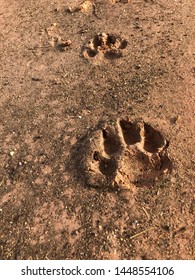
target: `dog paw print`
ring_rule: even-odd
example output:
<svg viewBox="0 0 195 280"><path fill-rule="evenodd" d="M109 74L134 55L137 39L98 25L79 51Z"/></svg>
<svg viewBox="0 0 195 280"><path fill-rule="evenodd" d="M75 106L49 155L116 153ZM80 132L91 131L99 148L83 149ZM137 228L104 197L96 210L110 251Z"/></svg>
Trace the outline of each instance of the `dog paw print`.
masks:
<svg viewBox="0 0 195 280"><path fill-rule="evenodd" d="M103 58L109 59L113 59L122 57L123 55L123 50L127 47L128 41L114 34L102 33L98 33L97 35L84 46L83 55L85 58L92 62L97 63L97 64L101 62Z"/></svg>
<svg viewBox="0 0 195 280"><path fill-rule="evenodd" d="M52 47L59 51L65 51L67 47L69 47L72 43L72 41L71 40L67 40L62 36L64 36L62 31L60 29L56 23L52 23L50 27L46 28L46 31L48 39L49 42Z"/></svg>
<svg viewBox="0 0 195 280"><path fill-rule="evenodd" d="M84 161L85 177L88 185L96 187L116 187L122 189L130 189L137 186L148 186L154 184L154 182L171 170L172 164L167 151L168 143L161 133L149 124L142 121L131 121L124 119L116 121L113 125L105 125L104 128L93 133L88 142L87 148L88 152Z"/></svg>

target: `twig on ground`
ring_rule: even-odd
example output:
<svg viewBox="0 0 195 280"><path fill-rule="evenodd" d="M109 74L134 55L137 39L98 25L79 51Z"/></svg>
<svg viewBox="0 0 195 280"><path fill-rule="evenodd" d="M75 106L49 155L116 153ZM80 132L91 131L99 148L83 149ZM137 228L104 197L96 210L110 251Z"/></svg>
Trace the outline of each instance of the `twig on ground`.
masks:
<svg viewBox="0 0 195 280"><path fill-rule="evenodd" d="M3 185L4 181L4 176L2 180L0 183L0 187Z"/></svg>
<svg viewBox="0 0 195 280"><path fill-rule="evenodd" d="M148 219L149 220L150 220L150 216L146 209L143 207L142 208Z"/></svg>
<svg viewBox="0 0 195 280"><path fill-rule="evenodd" d="M151 227L147 229L142 231L141 232L134 235L129 238L132 239L141 235L144 234L144 233L149 231L155 229L155 227Z"/></svg>

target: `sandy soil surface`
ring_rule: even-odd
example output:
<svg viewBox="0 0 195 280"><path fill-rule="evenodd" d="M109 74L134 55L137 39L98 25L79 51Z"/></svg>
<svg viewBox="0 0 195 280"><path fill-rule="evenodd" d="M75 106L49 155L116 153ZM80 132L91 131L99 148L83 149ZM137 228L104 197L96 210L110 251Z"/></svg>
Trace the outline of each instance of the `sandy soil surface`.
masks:
<svg viewBox="0 0 195 280"><path fill-rule="evenodd" d="M195 229L194 162L195 164L194 141L195 30L195 11L194 0L138 0L120 1L98 0L94 1L46 0L33 1L15 0L0 0L0 173L0 259L194 259Z"/></svg>

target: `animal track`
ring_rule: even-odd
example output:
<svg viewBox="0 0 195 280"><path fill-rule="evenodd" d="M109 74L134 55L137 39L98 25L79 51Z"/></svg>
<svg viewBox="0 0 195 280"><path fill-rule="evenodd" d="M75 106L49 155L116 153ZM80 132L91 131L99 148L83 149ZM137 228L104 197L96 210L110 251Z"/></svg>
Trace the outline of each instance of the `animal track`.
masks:
<svg viewBox="0 0 195 280"><path fill-rule="evenodd" d="M85 177L88 185L98 187L102 187L109 186L124 189L131 189L136 186L149 185L153 184L159 177L171 170L172 165L167 152L168 143L161 133L150 125L142 121L134 121L134 122L124 119L116 121L114 124L105 126L102 130L95 131L87 143L86 146L88 152L84 160Z"/></svg>
<svg viewBox="0 0 195 280"><path fill-rule="evenodd" d="M111 59L118 58L122 57L122 50L126 48L128 43L127 40L124 39L114 34L100 33L98 33L97 35L84 46L83 55L86 59L90 60L90 61L98 64L104 58Z"/></svg>
<svg viewBox="0 0 195 280"><path fill-rule="evenodd" d="M46 31L50 45L57 50L62 51L66 51L64 50L72 44L71 40L65 40L63 37L63 32L59 29L57 24L56 23L52 23L50 27L46 29Z"/></svg>

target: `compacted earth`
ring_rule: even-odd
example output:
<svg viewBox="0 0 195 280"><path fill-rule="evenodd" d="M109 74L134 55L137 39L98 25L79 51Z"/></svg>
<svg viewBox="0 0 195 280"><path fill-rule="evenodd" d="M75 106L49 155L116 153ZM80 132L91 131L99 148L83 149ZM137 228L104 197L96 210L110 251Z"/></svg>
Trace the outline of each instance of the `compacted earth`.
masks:
<svg viewBox="0 0 195 280"><path fill-rule="evenodd" d="M27 1L21 0L0 0L0 258L5 259L188 259L195 259L195 200L194 181L195 145L194 137L195 35L195 11L194 0L98 0L90 1L52 0Z"/></svg>

